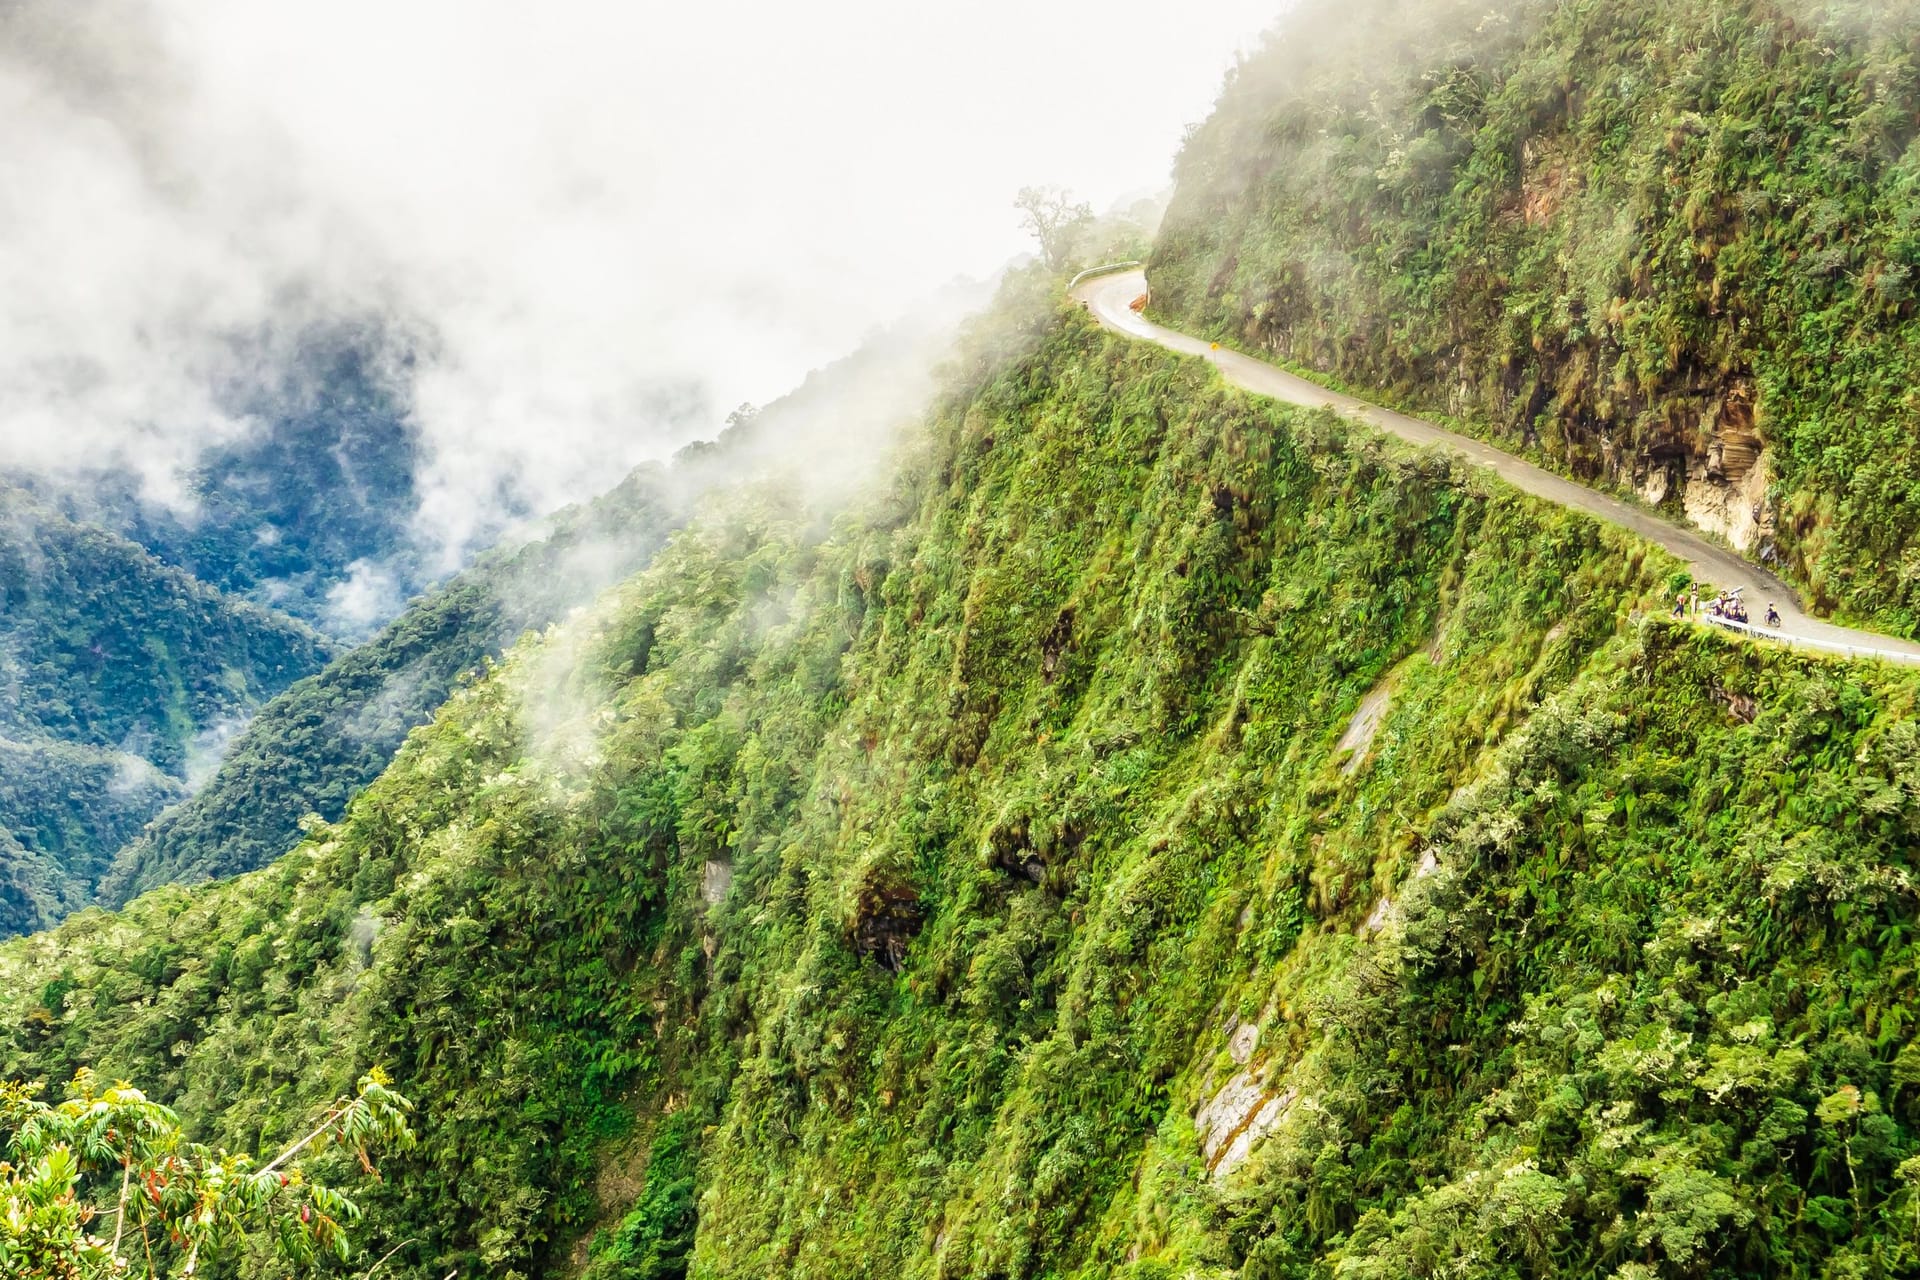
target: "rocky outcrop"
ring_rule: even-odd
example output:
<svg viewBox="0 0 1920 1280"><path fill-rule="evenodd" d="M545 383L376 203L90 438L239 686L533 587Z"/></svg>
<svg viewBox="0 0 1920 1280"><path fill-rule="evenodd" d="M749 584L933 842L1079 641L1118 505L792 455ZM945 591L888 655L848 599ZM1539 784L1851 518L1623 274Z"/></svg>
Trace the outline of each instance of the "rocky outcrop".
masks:
<svg viewBox="0 0 1920 1280"><path fill-rule="evenodd" d="M986 834L982 846L983 857L1000 870L1022 878L1035 885L1045 884L1051 870L1072 856L1084 842L1085 832L1078 822L1055 815L1039 815L1016 808L1003 813Z"/></svg>
<svg viewBox="0 0 1920 1280"><path fill-rule="evenodd" d="M917 891L906 880L883 874L869 874L858 890L850 931L852 947L861 957L874 959L890 972L899 973L908 946L924 922L925 912Z"/></svg>
<svg viewBox="0 0 1920 1280"><path fill-rule="evenodd" d="M1260 1038L1260 1026L1255 1023L1248 1023L1237 1028L1229 1038L1228 1051L1230 1058L1235 1064L1244 1066L1251 1058L1253 1051L1257 1046Z"/></svg>
<svg viewBox="0 0 1920 1280"><path fill-rule="evenodd" d="M1384 681L1362 699L1336 747L1336 755L1344 755L1339 767L1343 773L1351 774L1357 771L1368 755L1375 736L1390 706L1392 689L1389 682Z"/></svg>
<svg viewBox="0 0 1920 1280"><path fill-rule="evenodd" d="M1260 1081L1257 1071L1249 1069L1235 1075L1201 1107L1194 1119L1202 1154L1213 1180L1221 1182L1244 1163L1257 1145L1277 1127L1297 1098L1297 1091L1291 1088L1275 1093Z"/></svg>
<svg viewBox="0 0 1920 1280"><path fill-rule="evenodd" d="M1675 499L1691 524L1726 540L1733 548L1766 561L1773 558L1774 516L1767 493L1772 479L1764 442L1755 422L1751 387L1739 380L1693 430L1662 437L1632 462L1632 484L1643 500L1656 507Z"/></svg>
<svg viewBox="0 0 1920 1280"><path fill-rule="evenodd" d="M1518 203L1512 214L1531 227L1544 227L1555 219L1577 181L1563 137L1532 136L1524 142L1522 150L1522 180Z"/></svg>
<svg viewBox="0 0 1920 1280"><path fill-rule="evenodd" d="M708 860L703 863L701 889L702 900L709 906L714 905L723 900L732 883L733 873L730 863L714 860Z"/></svg>
<svg viewBox="0 0 1920 1280"><path fill-rule="evenodd" d="M1254 1061L1266 1024L1274 1012L1271 1005L1254 1020L1243 1023L1232 1017L1226 1024L1228 1058L1239 1070L1208 1097L1195 1114L1194 1123L1204 1161L1213 1180L1222 1181L1244 1164L1259 1143L1271 1134L1298 1097L1295 1089L1276 1090L1265 1079L1269 1063Z"/></svg>

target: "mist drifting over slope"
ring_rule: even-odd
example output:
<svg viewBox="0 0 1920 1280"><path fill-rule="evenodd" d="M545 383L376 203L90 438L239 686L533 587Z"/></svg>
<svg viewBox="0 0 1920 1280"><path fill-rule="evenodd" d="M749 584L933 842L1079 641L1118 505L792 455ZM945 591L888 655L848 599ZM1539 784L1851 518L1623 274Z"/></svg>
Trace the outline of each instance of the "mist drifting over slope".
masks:
<svg viewBox="0 0 1920 1280"><path fill-rule="evenodd" d="M423 542L457 557L503 508L542 511L605 487L632 465L714 431L735 403L768 400L955 275L989 273L1023 246L1008 199L1025 182L1065 183L1100 205L1161 184L1180 130L1207 110L1228 60L1271 17L1272 0L1233 0L1169 18L1158 4L991 3L937 12L867 0L803 7L735 2L642 7L574 0L535 8L492 3L157 3L152 0L23 0L0 12L0 113L10 124L0 159L0 466L56 472L121 464L138 468L150 497L176 500L181 473L209 444L245 438L316 338L355 334L420 435L417 527Z"/></svg>

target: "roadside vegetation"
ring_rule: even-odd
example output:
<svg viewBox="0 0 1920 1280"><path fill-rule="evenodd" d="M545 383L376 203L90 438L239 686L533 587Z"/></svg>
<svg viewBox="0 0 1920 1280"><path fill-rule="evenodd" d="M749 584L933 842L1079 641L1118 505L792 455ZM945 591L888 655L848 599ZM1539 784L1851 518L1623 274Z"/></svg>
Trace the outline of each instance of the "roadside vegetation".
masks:
<svg viewBox="0 0 1920 1280"><path fill-rule="evenodd" d="M594 1277L790 1276L1893 1275L1916 1263L1911 859L1920 803L1912 676L1753 650L1648 617L1674 565L1627 537L1508 491L1468 469L1226 390L1203 365L1104 336L1033 275L1018 284L952 367L948 389L874 494L829 518L777 483L719 494L630 583L457 693L338 821L262 872L195 890L169 888L0 947L0 1075L65 1080L81 1068L139 1080L209 1146L273 1150L376 1062L417 1106L417 1145L384 1158L355 1235L396 1276L585 1270ZM1241 1076L1281 1114L1241 1166L1210 1169L1193 1116ZM1348 733L1364 701L1379 717L1358 742Z"/></svg>
<svg viewBox="0 0 1920 1280"><path fill-rule="evenodd" d="M1912 5L1754 0L1402 5L1370 2L1300 8L1273 44L1238 67L1214 116L1191 136L1177 164L1178 192L1149 267L1156 307L1182 323L1454 420L1581 478L1626 487L1694 511L1805 586L1817 606L1906 636L1920 634L1920 464L1912 372L1920 363L1912 277L1920 261L1913 206L1920 93L1912 36L1920 17Z"/></svg>
<svg viewBox="0 0 1920 1280"><path fill-rule="evenodd" d="M1091 223L1067 195L1023 196L1045 262L1014 274L947 364L929 409L902 429L822 382L801 431L743 411L779 464L746 470L720 445L688 451L715 484L690 487L593 605L484 658L509 616L470 582L433 599L352 667L303 685L179 827L142 896L0 944L0 1195L39 1234L0 1261L28 1276L103 1277L139 1222L179 1274L204 1227L209 1274L861 1280L1195 1280L1892 1278L1920 1273L1920 672L1762 648L1666 617L1681 565L1623 532L1520 494L1458 460L1230 390L1206 364L1106 334L1059 296L1060 272L1143 243L1140 220ZM1154 306L1218 335L1453 414L1589 479L1626 484L1753 436L1765 445L1770 545L1827 605L1911 633L1920 625L1903 260L1912 24L1890 12L1724 2L1384 6L1363 0L1248 61L1182 155L1174 220L1153 251ZM396 754L325 746L408 663L439 683L377 724ZM235 1198L212 1228L163 1194L127 1208L167 1152ZM270 1178L244 1151L313 1154L299 1184ZM217 884L159 884L269 859L296 820L291 852ZM73 1081L57 1105L28 1084Z"/></svg>

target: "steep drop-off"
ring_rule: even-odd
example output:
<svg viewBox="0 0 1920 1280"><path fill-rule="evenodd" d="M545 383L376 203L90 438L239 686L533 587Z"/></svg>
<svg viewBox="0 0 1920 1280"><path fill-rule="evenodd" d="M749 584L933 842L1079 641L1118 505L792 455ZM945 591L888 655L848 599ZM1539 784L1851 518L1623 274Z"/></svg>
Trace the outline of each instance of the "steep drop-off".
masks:
<svg viewBox="0 0 1920 1280"><path fill-rule="evenodd" d="M360 1233L396 1276L476 1271L625 1276L1883 1275L1910 1266L1920 1050L1909 1043L1915 965L1910 854L1920 815L1913 677L1754 651L1636 614L1672 566L1636 543L1426 457L1222 389L1204 366L1100 335L1084 317L1019 307L979 333L879 493L835 515L774 484L718 494L636 579L455 696L343 816L272 867L221 885L160 891L0 948L0 1071L59 1078L84 1062L141 1080L211 1139L269 1147L373 1062L420 1106L421 1147L387 1163Z"/></svg>
<svg viewBox="0 0 1920 1280"><path fill-rule="evenodd" d="M1500 5L1368 3L1304 5L1234 75L1215 115L1190 138L1177 164L1178 192L1150 264L1155 306L1170 318L1461 422L1578 476L1635 490L1806 583L1816 603L1910 636L1920 630L1920 469L1912 386L1920 358L1912 277L1920 258L1913 191L1920 164L1920 86L1913 5L1783 0L1532 0Z"/></svg>

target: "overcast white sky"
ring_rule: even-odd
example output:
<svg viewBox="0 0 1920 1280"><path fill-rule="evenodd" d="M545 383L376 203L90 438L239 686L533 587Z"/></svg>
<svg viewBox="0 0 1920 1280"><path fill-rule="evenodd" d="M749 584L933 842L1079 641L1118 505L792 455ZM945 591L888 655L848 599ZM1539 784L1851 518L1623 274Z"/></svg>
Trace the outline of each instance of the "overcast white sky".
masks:
<svg viewBox="0 0 1920 1280"><path fill-rule="evenodd" d="M428 353L408 385L433 458L427 520L457 539L463 510L506 474L548 502L582 496L679 441L659 404L690 388L707 397L716 420L738 401L771 399L920 296L958 275L987 273L1024 247L1009 200L1026 183L1064 184L1098 206L1163 184L1184 126L1207 113L1231 58L1274 18L1282 0L985 0L941 6L886 0L489 3L485 0L5 0L0 13L0 463L53 466L131 457L164 489L167 475L207 440L249 428L215 403L317 322L374 319Z"/></svg>

